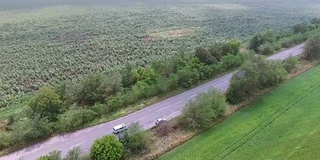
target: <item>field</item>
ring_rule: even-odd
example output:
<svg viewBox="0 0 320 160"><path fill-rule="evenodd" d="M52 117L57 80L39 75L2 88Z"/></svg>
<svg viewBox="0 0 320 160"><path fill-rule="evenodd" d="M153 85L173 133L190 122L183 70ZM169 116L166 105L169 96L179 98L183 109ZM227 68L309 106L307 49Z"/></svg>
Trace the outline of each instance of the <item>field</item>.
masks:
<svg viewBox="0 0 320 160"><path fill-rule="evenodd" d="M210 45L215 42L228 40L234 38L243 40L254 33L268 29L281 30L293 25L319 16L320 1L312 0L288 1L273 0L269 1L259 0L230 0L226 1L218 0L214 2L203 0L199 1L187 0L171 2L167 0L157 1L153 0L137 1L120 1L111 0L107 3L94 1L88 5L88 1L58 1L54 2L50 1L29 0L15 6L13 1L0 1L0 58L0 107L8 106L9 102L26 93L36 90L44 84L53 84L68 80L74 80L95 72L107 72L118 68L129 62L144 64L164 56L169 56L183 50L187 52L192 51L194 47Z"/></svg>
<svg viewBox="0 0 320 160"><path fill-rule="evenodd" d="M319 141L320 137L320 105L318 101L320 93L320 66L318 66L286 83L259 99L249 106L237 112L224 121L202 133L181 146L159 158L164 160L168 159L173 160L200 159L294 159L318 159L320 155L319 149L320 149Z"/></svg>

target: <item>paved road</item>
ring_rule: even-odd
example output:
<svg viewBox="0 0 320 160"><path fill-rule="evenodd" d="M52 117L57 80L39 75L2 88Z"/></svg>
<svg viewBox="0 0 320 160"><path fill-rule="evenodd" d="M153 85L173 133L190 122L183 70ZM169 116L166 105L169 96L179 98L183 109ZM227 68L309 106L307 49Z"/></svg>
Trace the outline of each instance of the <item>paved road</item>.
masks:
<svg viewBox="0 0 320 160"><path fill-rule="evenodd" d="M39 157L48 153L53 150L61 150L64 156L67 152L67 151L79 145L83 152L88 152L95 139L100 138L107 134L112 134L112 128L116 125L123 123L129 124L130 123L139 121L142 126L146 129L148 129L154 126L154 120L161 117L168 119L178 116L181 112L181 110L186 103L190 100L194 98L197 94L205 92L209 89L214 88L224 91L228 88L230 79L235 72L232 72L214 80L182 93L150 106L146 108L128 115L112 121L102 124L88 128L77 131L73 133L61 135L56 136L45 141L32 146L30 146L2 157L1 156L0 160L15 160L21 157L25 160L33 160ZM290 56L296 56L302 53L304 44L302 44L266 58L271 60L278 59L284 59Z"/></svg>

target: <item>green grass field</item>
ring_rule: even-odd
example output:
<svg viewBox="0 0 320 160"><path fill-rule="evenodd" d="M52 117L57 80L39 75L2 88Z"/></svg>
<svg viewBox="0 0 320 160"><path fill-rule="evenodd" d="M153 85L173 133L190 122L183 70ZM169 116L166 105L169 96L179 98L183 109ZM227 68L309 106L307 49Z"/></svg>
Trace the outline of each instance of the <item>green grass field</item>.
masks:
<svg viewBox="0 0 320 160"><path fill-rule="evenodd" d="M237 112L224 121L202 133L181 146L159 158L162 160L189 160L214 159L256 159L309 159L307 160L319 159L320 155L320 144L318 143L320 139L320 105L319 101L320 95L320 65L313 69L290 81L282 85L258 100L251 105Z"/></svg>

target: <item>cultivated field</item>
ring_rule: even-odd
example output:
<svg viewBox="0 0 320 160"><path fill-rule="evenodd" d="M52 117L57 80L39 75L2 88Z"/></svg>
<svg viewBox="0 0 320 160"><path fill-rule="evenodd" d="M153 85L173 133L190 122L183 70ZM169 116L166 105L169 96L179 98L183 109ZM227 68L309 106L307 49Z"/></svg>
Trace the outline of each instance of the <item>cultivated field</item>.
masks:
<svg viewBox="0 0 320 160"><path fill-rule="evenodd" d="M195 159L199 160L204 159L298 159L318 159L320 155L320 147L319 143L320 135L320 127L319 123L320 119L320 105L319 101L320 89L320 66L317 67L286 83L259 99L251 105L237 112L224 121L202 133L176 149L159 158L164 160L168 159L173 160L178 160Z"/></svg>
<svg viewBox="0 0 320 160"><path fill-rule="evenodd" d="M104 72L121 67L124 63L129 62L144 64L154 59L178 53L182 48L189 53L194 47L210 45L217 41L222 41L234 38L244 39L254 33L268 29L281 30L287 27L319 16L320 1L314 0L307 0L291 1L273 0L269 1L261 0L229 0L225 1L219 0L213 2L204 0L200 1L188 0L173 2L166 0L123 1L119 2L112 0L105 2L94 1L90 4L86 1L59 1L55 2L35 0L24 1L25 5L15 5L14 1L0 2L0 76L0 107L6 106L8 102L23 94L37 89L44 84L60 82L66 80L77 79L94 72Z"/></svg>

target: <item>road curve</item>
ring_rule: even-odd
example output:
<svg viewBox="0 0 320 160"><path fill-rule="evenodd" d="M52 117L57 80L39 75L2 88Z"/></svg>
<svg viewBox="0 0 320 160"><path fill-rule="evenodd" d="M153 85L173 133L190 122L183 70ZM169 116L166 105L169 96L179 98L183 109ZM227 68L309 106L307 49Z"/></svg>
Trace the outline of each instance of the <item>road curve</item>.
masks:
<svg viewBox="0 0 320 160"><path fill-rule="evenodd" d="M88 152L95 139L100 138L107 134L112 134L112 128L116 125L123 123L129 124L130 123L139 121L142 126L146 129L148 129L154 126L154 120L160 117L163 117L167 119L171 119L179 115L182 109L188 101L194 98L197 94L205 92L212 88L216 88L222 91L226 91L229 85L231 77L236 72L232 72L214 80L182 93L147 107L143 109L128 115L109 122L98 125L71 133L58 135L47 140L39 143L14 152L4 156L0 158L0 160L15 160L21 158L24 160L33 160L54 150L60 150L64 156L68 151L74 147L79 146L83 152ZM302 54L304 50L304 44L301 44L286 50L278 53L267 58L267 59L272 60L278 59L282 60L287 58L290 56L296 56Z"/></svg>

